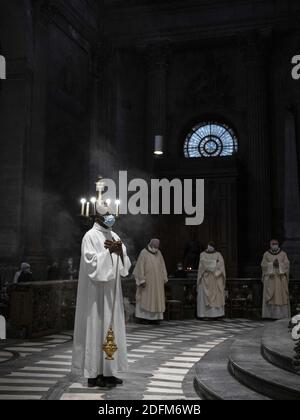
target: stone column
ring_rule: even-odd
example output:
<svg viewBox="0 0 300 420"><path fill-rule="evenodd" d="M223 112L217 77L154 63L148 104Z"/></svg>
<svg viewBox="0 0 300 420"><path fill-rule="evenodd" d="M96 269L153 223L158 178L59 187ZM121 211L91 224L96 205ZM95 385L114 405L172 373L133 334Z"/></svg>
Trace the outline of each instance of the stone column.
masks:
<svg viewBox="0 0 300 420"><path fill-rule="evenodd" d="M281 54L282 50L287 47L285 43L281 41L272 55L272 60L269 67L278 69L270 77L272 83L271 87L272 95L272 102L270 106L272 118L272 123L270 127L270 134L272 137L272 161L271 165L272 171L272 218L273 226L272 235L276 236L280 239L284 237L284 233L285 185L285 173L284 156L286 152L286 142L284 141L287 109L287 102L286 95L287 89L285 68L286 66L286 57Z"/></svg>
<svg viewBox="0 0 300 420"><path fill-rule="evenodd" d="M263 251L268 247L268 243L271 235L271 204L270 151L268 131L267 108L267 84L266 73L267 71L265 39L258 38L248 40L246 51L247 79L247 125L248 137L247 160L247 187L248 191L247 198L247 218L245 217L244 222L246 225L247 236L243 239L246 245L248 258L247 265L248 275L258 275L260 272L260 262Z"/></svg>
<svg viewBox="0 0 300 420"><path fill-rule="evenodd" d="M100 150L98 125L99 123L98 119L99 105L101 94L101 85L103 77L101 66L101 48L99 44L95 46L92 57L91 66L91 90L90 107L91 111L90 126L90 148L89 171L89 184L93 180L94 182L99 174L99 154ZM88 184L86 187L89 188Z"/></svg>
<svg viewBox="0 0 300 420"><path fill-rule="evenodd" d="M114 79L112 72L114 53L113 47L105 38L98 42L93 51L92 64L92 83L91 106L91 122L90 145L90 166L89 183L94 182L98 175L105 176L111 176L111 153L114 149L112 140L114 136L113 128L114 124L115 106L113 99Z"/></svg>
<svg viewBox="0 0 300 420"><path fill-rule="evenodd" d="M0 279L10 281L15 270L18 266L24 249L23 238L24 233L23 218L24 160L29 134L28 128L31 121L31 100L33 73L32 68L33 61L32 56L32 17L30 11L30 2L26 1L18 4L18 13L14 13L17 2L11 1L1 5L1 19L8 28L18 28L12 36L1 39L1 52L7 60L7 80L0 80L0 124L1 130L0 153L0 247ZM23 41L26 32L27 42Z"/></svg>
<svg viewBox="0 0 300 420"><path fill-rule="evenodd" d="M151 171L153 170L153 163L154 141L156 135L162 135L164 138L164 142L166 146L166 120L167 74L167 70L169 50L169 44L167 43L159 44L149 44L146 51L147 59L148 81L147 104L147 136L146 161L147 169Z"/></svg>
<svg viewBox="0 0 300 420"><path fill-rule="evenodd" d="M43 192L44 182L44 153L46 138L46 112L47 90L47 62L49 50L48 47L48 34L49 26L55 12L49 1L34 2L34 43L35 41L32 93L31 108L31 124L29 128L24 178L24 209L23 213L24 239L24 250L23 255L32 265L34 275L36 279L42 279L44 274L45 266L45 258L42 240L43 224L43 205L44 197Z"/></svg>

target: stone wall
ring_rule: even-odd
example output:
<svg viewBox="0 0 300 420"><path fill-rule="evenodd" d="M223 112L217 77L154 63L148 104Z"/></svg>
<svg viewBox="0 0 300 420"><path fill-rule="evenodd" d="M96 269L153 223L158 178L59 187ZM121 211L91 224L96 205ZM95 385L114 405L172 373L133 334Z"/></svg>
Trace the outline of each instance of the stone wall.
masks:
<svg viewBox="0 0 300 420"><path fill-rule="evenodd" d="M1 128L0 171L0 252L1 264L5 266L18 266L21 261L28 260L39 277L44 277L47 260L77 255L81 236L80 229L76 228L78 207L77 202L88 186L88 165L90 130L90 105L91 61L96 42L98 19L97 2L92 0L64 1L24 1L6 2L1 8L0 40L1 52L7 59L7 80L1 84L0 99L0 124Z"/></svg>
<svg viewBox="0 0 300 420"><path fill-rule="evenodd" d="M278 237L292 254L294 275L299 273L299 255L297 251L299 223L293 215L297 226L291 238L288 232L288 219L286 206L293 208L292 198L286 199L286 189L293 189L288 197L299 196L298 183L285 182L285 169L290 166L292 155L283 160L285 153L285 124L287 112L291 109L294 114L297 134L300 97L300 84L291 77L291 58L298 53L300 35L297 23L300 11L297 2L286 4L271 1L258 1L234 2L162 1L125 2L104 2L104 13L100 15L104 34L109 41L115 56L121 57L119 71L131 78L134 62L140 78L130 93L131 98L136 95L135 104L142 93L141 82L145 84L144 113L146 117L138 120L129 112L121 111L124 105L122 96L115 96L115 115L126 116L126 128L122 123L118 126L124 137L131 133L132 155L143 141L144 152L137 165L149 175L173 177L205 177L209 188L205 223L198 229L184 228L182 221L172 217L158 219L149 230L161 236L169 270L174 270L177 262L182 259L184 245L196 233L203 245L213 236L228 262L229 275L258 276L260 271L260 260L271 236ZM236 132L239 143L239 152L236 160L185 162L182 149L184 138L194 123L211 118L229 124ZM163 134L165 138L165 156L160 159L153 159L154 134ZM219 189L223 190L227 200L215 205L211 199ZM118 79L118 92L127 92L127 77ZM298 151L299 137L298 133L294 141ZM130 53L131 60L123 60ZM143 139L138 136L144 130Z"/></svg>
<svg viewBox="0 0 300 420"><path fill-rule="evenodd" d="M299 197L299 182L290 182L285 168L294 166L292 178L299 177L300 157L299 151L300 83L291 79L291 57L299 52L300 33L298 27L300 8L298 2L254 1L133 1L56 0L22 1L13 0L1 6L0 25L0 53L7 58L8 79L0 84L0 198L0 265L14 267L26 258L32 263L34 271L43 277L47 263L52 259L79 256L82 233L77 218L80 196L94 195L97 174L116 178L119 170L129 170L131 177L205 178L207 182L206 213L205 223L197 229L186 228L181 217L124 217L116 227L129 248L131 259L135 258L151 236L160 236L169 272L174 271L177 262L182 259L185 245L195 234L203 245L213 237L226 258L229 275L259 275L261 253L267 248L269 236L278 236L292 257L294 276L298 275L300 265L299 242L300 220L293 204L294 197ZM194 123L211 118L226 122L235 130L239 143L238 158L206 161L188 161L183 158L182 146L185 136ZM157 133L165 136L165 156L158 160L153 158L153 140ZM287 113L293 113L295 134L289 149L285 147ZM296 160L290 161L290 150L295 150Z"/></svg>

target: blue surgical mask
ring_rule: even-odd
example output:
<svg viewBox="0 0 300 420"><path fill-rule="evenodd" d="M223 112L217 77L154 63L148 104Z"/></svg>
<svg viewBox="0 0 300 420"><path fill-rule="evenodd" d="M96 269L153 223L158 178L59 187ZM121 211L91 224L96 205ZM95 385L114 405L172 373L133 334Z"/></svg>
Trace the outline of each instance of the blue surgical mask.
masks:
<svg viewBox="0 0 300 420"><path fill-rule="evenodd" d="M103 224L108 228L112 228L114 225L116 221L116 219L114 215L106 215L108 216L104 216L104 219Z"/></svg>

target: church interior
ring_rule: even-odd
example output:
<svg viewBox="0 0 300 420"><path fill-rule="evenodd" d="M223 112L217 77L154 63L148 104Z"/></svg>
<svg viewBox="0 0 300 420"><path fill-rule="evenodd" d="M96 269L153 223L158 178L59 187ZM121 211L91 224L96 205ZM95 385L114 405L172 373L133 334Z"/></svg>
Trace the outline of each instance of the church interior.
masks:
<svg viewBox="0 0 300 420"><path fill-rule="evenodd" d="M11 0L0 3L0 56L5 59L6 76L0 80L0 400L300 400L300 65L300 4L296 0ZM131 263L128 275L121 278L127 341L128 371L118 373L124 384L112 388L88 387L85 376L71 372L74 327L84 235L94 226L99 179L109 179L118 184L126 172L128 181L139 179L150 185L151 180L204 180L203 223L189 226L183 212L156 213L118 214L113 229L121 239ZM152 238L159 238L167 275L163 287L163 321L140 322L136 316L137 292L140 287L134 274L141 251L148 248L148 258L154 258L148 245ZM225 269L216 275L224 279L222 294L224 313L220 316L199 316L199 282L206 277L200 273L201 257L209 254L209 245L224 261ZM265 290L264 278L272 279L270 265L285 288L287 315L271 319L262 312ZM270 252L270 240L278 241L278 251ZM279 254L288 259L289 268L283 269ZM204 300L212 289L203 283ZM267 252L266 273L260 263Z"/></svg>

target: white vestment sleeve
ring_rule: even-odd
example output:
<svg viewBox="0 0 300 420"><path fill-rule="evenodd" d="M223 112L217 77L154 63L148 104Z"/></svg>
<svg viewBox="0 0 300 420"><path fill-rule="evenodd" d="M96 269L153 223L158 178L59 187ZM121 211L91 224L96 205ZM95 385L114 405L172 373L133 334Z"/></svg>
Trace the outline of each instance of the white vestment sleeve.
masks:
<svg viewBox="0 0 300 420"><path fill-rule="evenodd" d="M112 281L115 277L113 267L113 263L111 255L108 249L103 248L100 252L96 252L93 242L92 237L86 236L83 240L82 247L83 263L85 266L85 270L89 278L94 281L105 282Z"/></svg>
<svg viewBox="0 0 300 420"><path fill-rule="evenodd" d="M279 267L279 273L282 274L286 274L289 278L289 273L290 263L288 258L286 254L285 254L283 259L284 260L280 262Z"/></svg>
<svg viewBox="0 0 300 420"><path fill-rule="evenodd" d="M205 272L207 268L205 263L204 256L202 253L200 256L199 266L198 268L197 285L199 286L201 282L203 275Z"/></svg>
<svg viewBox="0 0 300 420"><path fill-rule="evenodd" d="M162 269L164 281L164 283L167 283L168 281L168 275L166 267L164 258L160 251L159 250L160 262Z"/></svg>
<svg viewBox="0 0 300 420"><path fill-rule="evenodd" d="M216 265L215 275L218 276L224 275L223 276L225 280L226 276L225 265L223 256L219 253L218 254L218 259Z"/></svg>
<svg viewBox="0 0 300 420"><path fill-rule="evenodd" d="M273 261L269 262L267 256L269 254L265 253L263 257L263 259L261 265L263 277L262 275L262 281L264 281L264 276L268 276L272 274L273 274L274 270Z"/></svg>
<svg viewBox="0 0 300 420"><path fill-rule="evenodd" d="M146 263L143 251L142 251L139 256L137 261L135 267L133 274L134 277L136 282L136 285L139 286L146 283L145 268L145 263Z"/></svg>
<svg viewBox="0 0 300 420"><path fill-rule="evenodd" d="M123 262L121 258L119 263L120 265L120 274L123 278L124 277L128 276L131 265L131 263L129 257L128 257L126 248L123 243L122 250L123 248Z"/></svg>
<svg viewBox="0 0 300 420"><path fill-rule="evenodd" d="M268 262L267 265L267 274L271 275L272 274L274 273L274 266L273 262Z"/></svg>

